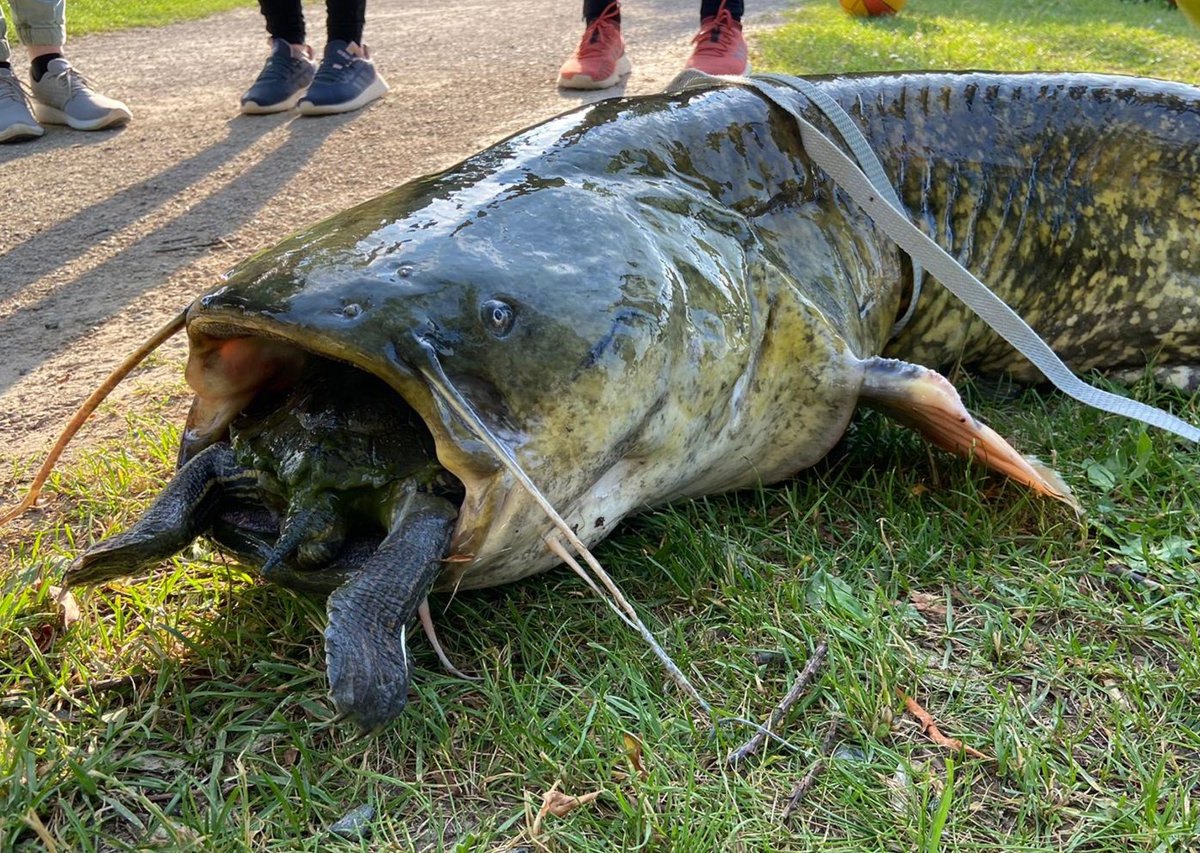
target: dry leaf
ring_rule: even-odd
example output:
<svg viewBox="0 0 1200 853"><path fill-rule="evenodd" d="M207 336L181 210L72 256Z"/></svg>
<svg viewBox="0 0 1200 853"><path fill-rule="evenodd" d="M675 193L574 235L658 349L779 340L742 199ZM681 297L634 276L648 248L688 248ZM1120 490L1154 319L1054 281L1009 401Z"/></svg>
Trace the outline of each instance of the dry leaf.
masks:
<svg viewBox="0 0 1200 853"><path fill-rule="evenodd" d="M49 651L52 646L56 633L55 627L47 623L42 624L31 628L30 633L33 643L40 652L45 653Z"/></svg>
<svg viewBox="0 0 1200 853"><path fill-rule="evenodd" d="M599 797L602 791L598 790L578 797L571 796L557 790L562 780L558 780L542 797L542 805L530 829L531 838L536 839L540 833L542 823L548 813L560 818L564 817L577 808L593 801Z"/></svg>
<svg viewBox="0 0 1200 853"><path fill-rule="evenodd" d="M79 621L81 617L81 612L70 590L51 585L48 589L51 596L59 606L62 618L62 626L64 630L69 628L73 623Z"/></svg>
<svg viewBox="0 0 1200 853"><path fill-rule="evenodd" d="M956 752L962 752L976 758L988 760L986 755L955 738L949 737L942 733L932 715L921 706L911 697L901 691L897 690L904 702L908 711L917 719L923 732L933 743Z"/></svg>
<svg viewBox="0 0 1200 853"><path fill-rule="evenodd" d="M626 754L637 773L642 780L648 779L648 772L645 768L642 760L643 748L642 742L635 735L628 733L623 733L623 738Z"/></svg>
<svg viewBox="0 0 1200 853"><path fill-rule="evenodd" d="M883 779L888 792L888 803L897 814L904 815L911 813L916 798L912 779L902 763L897 765L895 773L891 776Z"/></svg>
<svg viewBox="0 0 1200 853"><path fill-rule="evenodd" d="M919 612L940 621L944 621L947 611L942 597L914 590L911 590L909 594L910 601Z"/></svg>
<svg viewBox="0 0 1200 853"><path fill-rule="evenodd" d="M577 808L593 801L599 797L602 792L598 790L578 797L571 796L559 791L552 791L547 793L544 798L543 807L551 814L560 818L564 817Z"/></svg>

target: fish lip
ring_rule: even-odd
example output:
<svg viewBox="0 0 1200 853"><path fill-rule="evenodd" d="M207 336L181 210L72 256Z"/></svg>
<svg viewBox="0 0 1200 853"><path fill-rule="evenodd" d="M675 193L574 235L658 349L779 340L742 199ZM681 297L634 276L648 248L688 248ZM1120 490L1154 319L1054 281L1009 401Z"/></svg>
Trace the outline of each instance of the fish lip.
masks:
<svg viewBox="0 0 1200 853"><path fill-rule="evenodd" d="M423 354L422 336L414 331L410 341L398 340L385 354L367 353L328 336L316 335L304 327L267 316L242 313L234 309L197 300L188 313L186 327L190 342L249 338L286 343L302 353L332 360L371 374L385 382L415 411L432 434L439 463L463 484L465 493L447 555L456 577L468 568L475 553L487 537L491 521L503 499L503 490L494 487L503 474L503 466L482 443L472 440L467 431L443 405L415 358Z"/></svg>

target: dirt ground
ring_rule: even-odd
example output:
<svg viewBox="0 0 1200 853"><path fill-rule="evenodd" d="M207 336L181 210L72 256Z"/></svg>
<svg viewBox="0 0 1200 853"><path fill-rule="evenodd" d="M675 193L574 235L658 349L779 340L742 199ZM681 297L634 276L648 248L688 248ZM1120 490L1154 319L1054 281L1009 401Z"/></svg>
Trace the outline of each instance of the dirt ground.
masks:
<svg viewBox="0 0 1200 853"><path fill-rule="evenodd" d="M257 73L266 55L265 31L256 8L160 29L140 29L71 40L67 54L100 90L126 101L135 117L121 130L86 133L51 126L40 140L0 146L0 505L17 494L11 473L43 454L69 415L125 355L240 260L297 229L416 177L446 167L512 132L593 99L660 91L684 65L698 21L698 2L629 0L622 25L634 70L624 86L588 94L560 92L554 84L558 66L576 44L582 28L577 0L496 0L486 3L431 0L416 8L400 0L371 0L365 38L392 90L385 99L355 114L315 118L238 115L238 97ZM185 346L179 335L153 364L114 396L119 407L138 407L156 383L178 382ZM746 32L778 22L788 0L752 0ZM77 445L123 430L121 418L109 412L86 428ZM306 7L311 40L320 52L324 33L323 6ZM13 64L24 80L28 66Z"/></svg>

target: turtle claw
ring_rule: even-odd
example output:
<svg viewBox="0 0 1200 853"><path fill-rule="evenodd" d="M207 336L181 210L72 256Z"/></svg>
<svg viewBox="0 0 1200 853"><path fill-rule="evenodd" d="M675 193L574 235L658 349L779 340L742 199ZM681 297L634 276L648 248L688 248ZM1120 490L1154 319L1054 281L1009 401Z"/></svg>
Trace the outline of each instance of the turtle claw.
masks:
<svg viewBox="0 0 1200 853"><path fill-rule="evenodd" d="M96 543L76 559L67 570L64 580L66 586L94 584L149 568L181 551L206 530L221 507L224 496L237 494L254 487L257 477L237 464L229 444L212 444L181 468L138 521L125 532Z"/></svg>
<svg viewBox="0 0 1200 853"><path fill-rule="evenodd" d="M327 667L331 695L339 717L352 720L362 733L367 734L376 731L398 716L406 706L410 677L405 631L402 627L398 638L366 648L339 649L340 632L326 631Z"/></svg>
<svg viewBox="0 0 1200 853"><path fill-rule="evenodd" d="M406 707L410 673L406 642L406 626L413 618L442 565L442 561L457 512L448 501L420 493L413 493L391 530L375 552L348 580L330 594L327 604L329 623L325 631L327 668L331 694L337 711L352 719L363 732L372 732L394 719Z"/></svg>

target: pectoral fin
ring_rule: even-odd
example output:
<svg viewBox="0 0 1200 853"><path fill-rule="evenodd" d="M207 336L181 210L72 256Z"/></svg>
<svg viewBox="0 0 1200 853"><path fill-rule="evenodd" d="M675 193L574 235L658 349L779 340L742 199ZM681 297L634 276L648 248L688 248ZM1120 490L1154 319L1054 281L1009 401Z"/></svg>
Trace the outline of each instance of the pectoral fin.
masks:
<svg viewBox="0 0 1200 853"><path fill-rule="evenodd" d="M862 397L864 403L881 409L901 423L917 431L937 446L954 453L972 458L1045 495L1067 504L1078 512L1080 508L1069 488L1057 473L1034 458L1021 455L1001 436L979 421L966 409L953 385L944 377L928 368L902 361L877 357L866 361Z"/></svg>

